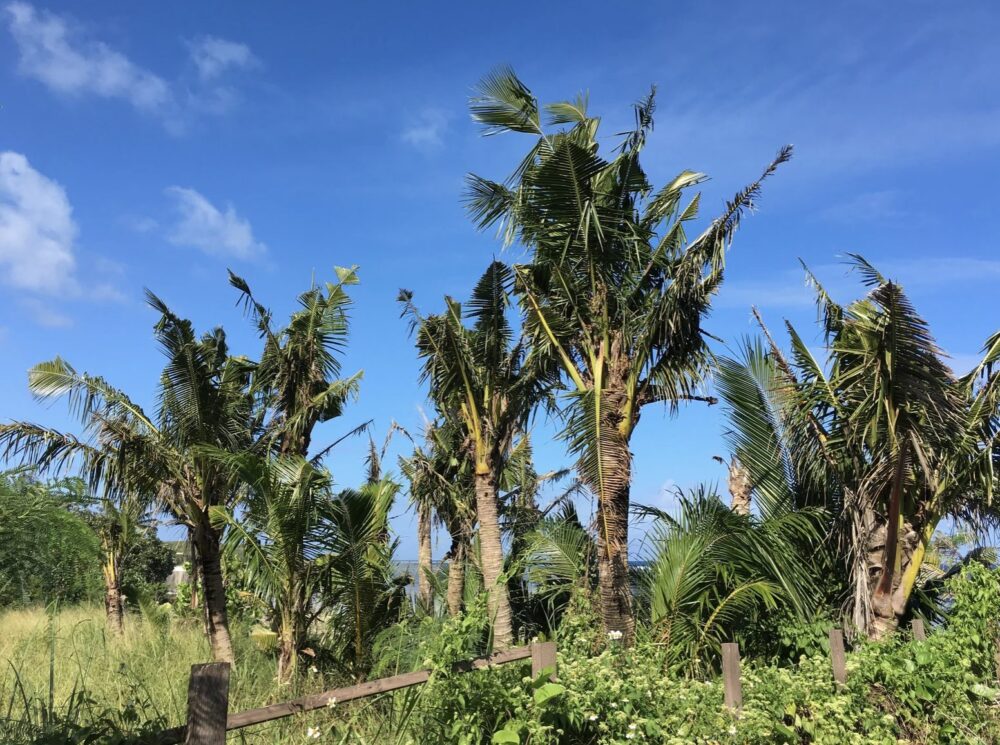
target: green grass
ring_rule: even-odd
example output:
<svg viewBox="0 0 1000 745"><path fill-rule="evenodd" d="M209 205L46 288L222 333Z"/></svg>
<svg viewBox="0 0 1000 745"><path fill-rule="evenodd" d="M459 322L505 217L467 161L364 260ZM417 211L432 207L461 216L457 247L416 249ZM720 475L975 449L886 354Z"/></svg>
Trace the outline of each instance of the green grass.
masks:
<svg viewBox="0 0 1000 745"><path fill-rule="evenodd" d="M37 739L46 728L66 732L74 726L95 726L106 720L107 729L136 729L145 722L169 728L185 722L187 686L191 665L211 659L200 621L195 619L166 617L148 621L136 613L128 615L125 637L117 640L105 632L103 607L80 606L49 613L44 609L10 611L0 614L0 712L0 720L6 720L7 731L0 730L4 742L13 741L11 721L32 723L35 735L20 735L16 742L62 742L66 740ZM271 654L256 647L247 629L236 626L233 634L238 663L231 675L230 711L238 711L290 699L344 683L326 678L320 673L308 673L291 686L279 686L275 679L275 661ZM307 729L333 717L332 712L317 712L272 723L231 735L232 742L305 742Z"/></svg>

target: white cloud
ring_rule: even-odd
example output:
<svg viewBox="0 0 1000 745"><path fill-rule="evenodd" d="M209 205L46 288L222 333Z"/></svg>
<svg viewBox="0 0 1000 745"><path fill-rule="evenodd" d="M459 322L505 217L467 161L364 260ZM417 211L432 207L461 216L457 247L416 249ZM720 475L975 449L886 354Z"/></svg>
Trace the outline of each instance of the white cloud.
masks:
<svg viewBox="0 0 1000 745"><path fill-rule="evenodd" d="M27 2L13 2L6 6L10 29L20 52L19 68L23 75L37 79L57 93L78 96L87 94L126 100L136 108L148 112L161 111L171 104L172 96L169 85L162 78L136 65L123 55L101 42L84 39L70 26L66 19L44 11L37 11Z"/></svg>
<svg viewBox="0 0 1000 745"><path fill-rule="evenodd" d="M139 111L158 117L170 132L178 134L186 130L191 121L202 115L222 115L232 110L240 98L236 89L222 83L221 78L230 71L259 66L259 61L245 44L208 36L202 37L187 45L198 72L198 81L169 81L132 61L124 54L101 41L93 39L73 19L36 8L27 2L16 0L4 6L4 13L19 52L18 70L25 76L37 80L57 94L72 97L92 96L126 101Z"/></svg>
<svg viewBox="0 0 1000 745"><path fill-rule="evenodd" d="M167 239L176 245L195 247L209 254L231 256L245 259L258 257L266 252L266 245L256 240L249 222L238 215L230 203L222 211L194 189L172 186L165 191L174 201L179 217L178 221L169 234Z"/></svg>
<svg viewBox="0 0 1000 745"><path fill-rule="evenodd" d="M247 45L211 36L204 36L190 43L189 47L192 59L202 80L213 80L231 68L238 69L245 69L258 66L260 62L253 54Z"/></svg>
<svg viewBox="0 0 1000 745"><path fill-rule="evenodd" d="M436 150L444 145L444 136L448 127L448 116L443 112L436 109L424 109L410 124L401 134L402 141L413 146L419 150L425 151Z"/></svg>
<svg viewBox="0 0 1000 745"><path fill-rule="evenodd" d="M76 291L74 245L79 230L72 217L72 208L65 191L59 184L33 169L25 156L15 152L0 152L0 271L5 282L19 289L49 293Z"/></svg>

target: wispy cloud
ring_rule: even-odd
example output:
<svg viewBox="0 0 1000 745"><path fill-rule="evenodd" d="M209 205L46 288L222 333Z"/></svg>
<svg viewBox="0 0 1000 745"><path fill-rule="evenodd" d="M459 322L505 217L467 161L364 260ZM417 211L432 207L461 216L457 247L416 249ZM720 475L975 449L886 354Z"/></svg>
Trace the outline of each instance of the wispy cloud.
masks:
<svg viewBox="0 0 1000 745"><path fill-rule="evenodd" d="M954 291L956 285L970 286L986 282L995 283L1000 279L1000 260L971 257L925 257L906 260L872 261L873 265L884 275L900 283L906 291L931 292L938 290ZM789 269L765 278L727 282L714 303L719 308L748 308L752 305L767 308L806 308L815 304L815 294L806 284L805 272L800 269ZM838 302L848 302L864 292L860 281L847 263L811 266L810 270Z"/></svg>
<svg viewBox="0 0 1000 745"><path fill-rule="evenodd" d="M101 42L82 38L70 26L68 20L23 2L13 2L6 6L10 30L20 52L19 69L22 74L38 80L57 93L77 96L88 95L123 99L142 111L159 111L170 104L172 96L169 86L162 78L136 65L123 55Z"/></svg>
<svg viewBox="0 0 1000 745"><path fill-rule="evenodd" d="M249 221L239 216L232 204L227 204L224 209L219 209L195 189L172 186L165 191L173 200L179 218L168 234L168 240L176 245L198 248L207 254L245 259L258 258L266 252L266 245L255 238Z"/></svg>
<svg viewBox="0 0 1000 745"><path fill-rule="evenodd" d="M903 207L901 195L898 190L881 190L860 193L843 202L833 204L822 210L820 214L823 218L837 222L871 222L890 221L906 216L906 211Z"/></svg>
<svg viewBox="0 0 1000 745"><path fill-rule="evenodd" d="M28 312L37 324L49 328L67 328L73 326L73 319L56 308L52 301L47 301L36 298L27 298L22 301L22 305Z"/></svg>
<svg viewBox="0 0 1000 745"><path fill-rule="evenodd" d="M191 119L203 114L219 115L230 111L240 98L235 89L219 81L226 72L257 66L259 62L246 45L214 37L202 37L189 44L189 52L198 74L198 83L192 86L170 81L131 60L125 54L90 36L76 21L18 0L6 5L4 9L10 31L19 51L18 69L22 75L40 82L56 94L76 98L91 96L125 101L138 111L158 118L170 132L179 133L186 129Z"/></svg>
<svg viewBox="0 0 1000 745"><path fill-rule="evenodd" d="M259 66L260 62L253 54L246 44L236 42L211 36L203 36L189 43L191 58L197 68L200 79L208 81L215 79L230 69L247 69Z"/></svg>
<svg viewBox="0 0 1000 745"><path fill-rule="evenodd" d="M447 133L449 121L447 114L439 109L425 108L411 120L408 126L402 131L401 136L402 141L422 151L427 152L439 149L443 146L445 134Z"/></svg>
<svg viewBox="0 0 1000 745"><path fill-rule="evenodd" d="M62 186L34 169L23 154L9 151L0 153L0 268L5 282L18 289L49 294L64 292L77 292L75 248L78 228L72 216L72 207Z"/></svg>

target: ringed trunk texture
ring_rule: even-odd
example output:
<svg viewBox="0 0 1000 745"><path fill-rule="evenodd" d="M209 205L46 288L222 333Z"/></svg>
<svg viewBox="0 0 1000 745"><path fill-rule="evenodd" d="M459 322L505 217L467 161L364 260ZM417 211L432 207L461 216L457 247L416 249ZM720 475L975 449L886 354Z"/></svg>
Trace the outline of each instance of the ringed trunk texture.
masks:
<svg viewBox="0 0 1000 745"><path fill-rule="evenodd" d="M432 570L431 509L429 505L421 504L418 508L418 553L417 582L419 602L426 608L430 609L433 601L431 584L429 576Z"/></svg>
<svg viewBox="0 0 1000 745"><path fill-rule="evenodd" d="M106 609L107 625L112 634L116 636L122 636L124 632L124 625L123 618L124 614L123 601L120 587L116 577L110 577L105 571L105 603Z"/></svg>
<svg viewBox="0 0 1000 745"><path fill-rule="evenodd" d="M513 642L511 611L507 583L500 580L503 569L503 554L498 517L498 501L495 477L491 469L486 473L477 473L475 477L475 489L483 579L487 594L489 611L493 627L493 640L495 649L502 650L510 647Z"/></svg>
<svg viewBox="0 0 1000 745"><path fill-rule="evenodd" d="M221 566L220 536L208 523L208 519L205 515L203 525L199 525L196 531L197 551L199 567L202 580L207 631L214 661L234 663L234 659L228 623L225 592Z"/></svg>
<svg viewBox="0 0 1000 745"><path fill-rule="evenodd" d="M625 644L630 645L634 638L634 623L628 559L629 507L631 471L631 455L627 438L620 429L623 419L621 406L614 405L616 397L608 394L604 401L605 412L601 417L602 440L599 444L602 482L588 484L597 496L598 506L598 578L601 615L605 631L609 633L620 633Z"/></svg>
<svg viewBox="0 0 1000 745"><path fill-rule="evenodd" d="M449 615L454 617L461 614L464 594L465 566L467 551L467 545L461 538L453 535L451 549L447 558L449 562L448 569L447 602Z"/></svg>
<svg viewBox="0 0 1000 745"><path fill-rule="evenodd" d="M909 440L904 438L897 456L890 491L887 515L884 550L880 575L872 596L872 608L874 615L872 630L874 638L881 638L895 630L898 626L900 618L905 611L908 598L896 592L901 583L904 561L900 548L900 533L903 526L901 511L903 485L909 453ZM910 530L905 535L909 537ZM912 554L912 549L906 553Z"/></svg>
<svg viewBox="0 0 1000 745"><path fill-rule="evenodd" d="M731 508L733 512L745 516L749 515L751 503L751 486L749 472L734 455L730 462L728 477L728 486L731 496Z"/></svg>
<svg viewBox="0 0 1000 745"><path fill-rule="evenodd" d="M279 631L279 653L277 675L279 684L285 684L291 682L294 677L298 662L298 652L302 647L305 636L301 621L304 606L299 602L289 613L284 614Z"/></svg>

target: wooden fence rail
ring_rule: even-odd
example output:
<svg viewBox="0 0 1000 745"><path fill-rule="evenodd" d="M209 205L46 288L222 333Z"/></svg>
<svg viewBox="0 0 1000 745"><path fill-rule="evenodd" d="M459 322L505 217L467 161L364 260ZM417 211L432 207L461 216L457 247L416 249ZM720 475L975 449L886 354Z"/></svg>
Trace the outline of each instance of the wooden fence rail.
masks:
<svg viewBox="0 0 1000 745"><path fill-rule="evenodd" d="M158 745L224 745L227 731L263 723L340 703L423 684L430 680L431 670L421 670L332 690L298 699L236 713L228 713L229 663L211 663L193 666L189 685L188 720L186 725L163 731L153 741ZM454 663L451 668L452 673L464 673L512 662L530 659L532 663L532 675L536 676L548 669L553 680L556 673L556 643L544 642L496 653L489 656Z"/></svg>
<svg viewBox="0 0 1000 745"><path fill-rule="evenodd" d="M236 713L228 713L229 666L226 662L193 666L189 685L188 720L186 725L163 731L152 741L158 745L224 745L226 732L365 697L403 689L425 683L430 679L431 670L421 670L332 690L298 699ZM556 642L545 642L512 649L484 657L454 663L451 668L452 673L464 673L512 662L531 659L533 678L548 670L551 679L556 679ZM742 706L741 662L738 643L723 643L722 648L722 672L725 708L738 717ZM832 677L841 686L847 681L844 635L841 628L832 628L829 634ZM923 620L914 619L911 628L914 640L926 641L927 635ZM997 639L997 676L1000 681L1000 639Z"/></svg>

